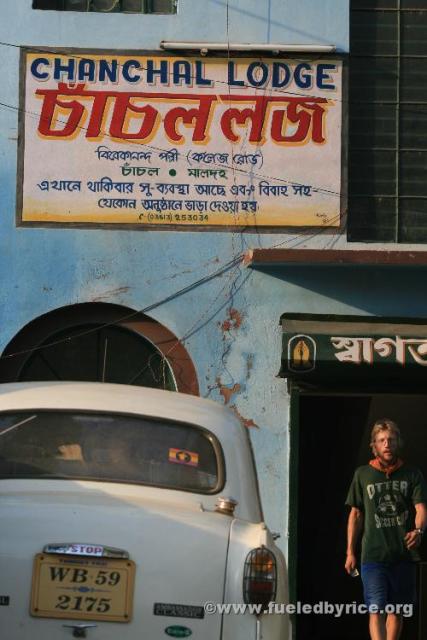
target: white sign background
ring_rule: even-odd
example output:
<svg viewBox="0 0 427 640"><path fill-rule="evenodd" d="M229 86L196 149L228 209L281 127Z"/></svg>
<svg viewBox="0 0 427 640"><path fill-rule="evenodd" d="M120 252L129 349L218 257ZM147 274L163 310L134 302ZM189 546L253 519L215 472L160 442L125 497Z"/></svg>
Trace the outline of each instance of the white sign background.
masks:
<svg viewBox="0 0 427 640"><path fill-rule="evenodd" d="M27 223L132 224L136 225L221 227L338 226L340 217L342 93L342 62L336 59L311 61L283 59L277 60L180 58L155 55L136 56L36 53L26 53L23 179L21 221Z"/></svg>

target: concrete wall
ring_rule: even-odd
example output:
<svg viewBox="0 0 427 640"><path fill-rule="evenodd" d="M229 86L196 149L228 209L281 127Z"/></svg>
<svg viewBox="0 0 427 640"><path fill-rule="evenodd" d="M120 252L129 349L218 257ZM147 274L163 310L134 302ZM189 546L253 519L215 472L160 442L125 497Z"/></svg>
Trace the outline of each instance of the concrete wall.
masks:
<svg viewBox="0 0 427 640"><path fill-rule="evenodd" d="M31 0L20 0L16 3L3 2L0 26L0 277L0 352L25 324L46 312L75 303L98 301L120 304L133 309L142 309L211 273L249 248L275 246L316 246L324 249L346 240L341 230L331 233L284 233L280 234L146 231L142 230L16 228L15 205L18 130L19 46L36 46L123 49L157 49L161 39L273 43L313 43L336 44L340 52L348 52L348 1L340 0L231 0L228 7L224 0L178 0L177 15L153 16L67 13L31 10ZM282 546L286 550L287 515L288 403L286 381L274 377L279 370L281 342L279 318L286 311L350 313L393 313L401 316L405 304L416 313L427 312L427 302L417 299L417 307L410 287L402 282L399 296L391 295L385 307L383 293L390 285L386 275L375 280L367 293L362 275L349 271L338 276L327 269L320 280L311 270L297 269L287 272L256 272L235 264L226 273L155 309L151 314L179 337L187 336L186 345L196 366L202 395L233 405L251 430L259 471L266 518L272 529L282 533Z"/></svg>

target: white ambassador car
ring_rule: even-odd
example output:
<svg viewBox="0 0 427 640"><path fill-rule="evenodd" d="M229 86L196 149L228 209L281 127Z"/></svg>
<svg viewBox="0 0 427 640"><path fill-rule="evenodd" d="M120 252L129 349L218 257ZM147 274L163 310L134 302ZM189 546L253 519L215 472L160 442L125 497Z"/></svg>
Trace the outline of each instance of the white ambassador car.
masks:
<svg viewBox="0 0 427 640"><path fill-rule="evenodd" d="M212 604L237 603L264 604L287 601L284 559L263 520L248 434L231 412L213 402L177 393L130 386L92 383L37 383L0 384L0 630L5 640L59 640L82 636L96 640L157 640L192 636L192 640L285 640L289 623L284 615L222 614Z"/></svg>

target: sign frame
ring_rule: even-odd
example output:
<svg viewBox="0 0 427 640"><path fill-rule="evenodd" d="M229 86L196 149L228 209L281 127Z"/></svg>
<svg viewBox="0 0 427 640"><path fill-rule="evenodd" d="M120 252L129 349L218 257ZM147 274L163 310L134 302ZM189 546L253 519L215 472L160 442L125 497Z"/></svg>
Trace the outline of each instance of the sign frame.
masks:
<svg viewBox="0 0 427 640"><path fill-rule="evenodd" d="M121 229L189 231L190 230L224 232L237 231L247 233L276 233L288 229L296 230L311 227L318 229L329 229L338 233L341 231L342 217L346 199L345 172L343 167L346 150L345 151L343 124L346 116L342 107L340 113L340 129L338 154L340 159L340 165L337 171L340 188L336 195L338 202L338 214L332 221L325 217L320 224L311 224L291 223L287 220L280 224L263 224L261 214L255 224L197 224L175 223L162 224L147 222L143 224L136 222L108 222L104 220L88 221L79 221L49 220L42 217L32 220L26 219L24 208L24 193L25 179L24 166L26 149L25 128L26 108L27 56L36 53L41 56L45 53L50 55L75 56L79 58L86 56L136 56L140 57L149 56L160 59L172 59L177 57L167 52L145 50L141 51L68 48L59 49L50 47L22 47L20 62L20 93L18 159L18 172L16 203L16 226L41 227L81 228L87 229L94 228ZM341 71L339 77L342 104L346 89L347 62L344 55L330 54L327 60L333 60ZM290 54L275 56L272 60L284 62L295 60ZM232 54L237 64L249 57L247 53ZM313 56L298 55L298 61L312 61ZM225 59L221 56L210 56L208 60ZM193 55L188 58L193 61L197 58ZM258 58L251 57L255 62Z"/></svg>

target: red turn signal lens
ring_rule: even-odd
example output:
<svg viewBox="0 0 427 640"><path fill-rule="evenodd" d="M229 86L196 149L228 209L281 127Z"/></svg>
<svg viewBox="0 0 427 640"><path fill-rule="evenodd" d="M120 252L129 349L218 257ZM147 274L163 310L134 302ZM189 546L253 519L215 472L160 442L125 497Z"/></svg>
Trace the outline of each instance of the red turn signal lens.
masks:
<svg viewBox="0 0 427 640"><path fill-rule="evenodd" d="M265 547L260 547L249 552L245 561L244 569L243 588L243 595L245 604L256 604L263 605L266 609L269 603L275 601L277 586L277 570L276 559L273 553Z"/></svg>

